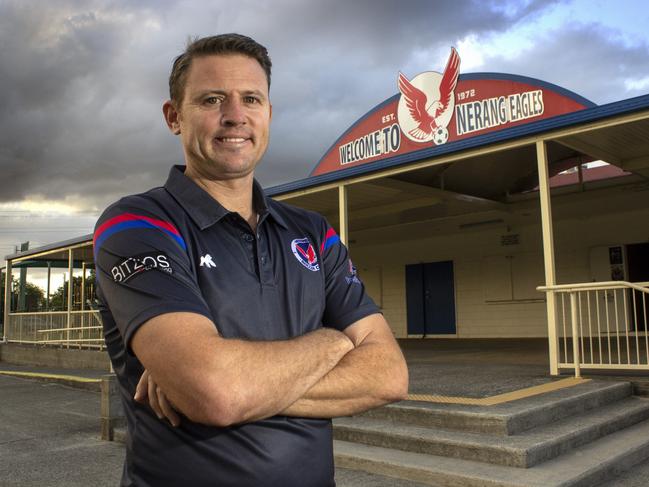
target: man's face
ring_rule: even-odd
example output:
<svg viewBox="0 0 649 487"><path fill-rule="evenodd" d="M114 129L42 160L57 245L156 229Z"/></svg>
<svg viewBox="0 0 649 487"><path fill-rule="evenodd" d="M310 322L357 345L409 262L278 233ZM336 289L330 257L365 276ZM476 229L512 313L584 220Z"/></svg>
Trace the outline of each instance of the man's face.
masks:
<svg viewBox="0 0 649 487"><path fill-rule="evenodd" d="M263 69L255 59L242 55L212 55L193 59L187 75L183 101L177 113L176 133L180 133L187 165L209 179L233 179L250 175L267 149L271 116L267 77Z"/></svg>

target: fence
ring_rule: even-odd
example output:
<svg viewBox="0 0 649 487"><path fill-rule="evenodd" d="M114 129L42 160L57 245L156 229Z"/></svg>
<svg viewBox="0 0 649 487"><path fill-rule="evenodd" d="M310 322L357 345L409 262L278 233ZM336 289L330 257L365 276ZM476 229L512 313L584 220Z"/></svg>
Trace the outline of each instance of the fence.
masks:
<svg viewBox="0 0 649 487"><path fill-rule="evenodd" d="M106 348L102 332L102 324L98 311L48 312L18 313L10 313L5 327L5 335L8 342L70 346L81 348Z"/></svg>
<svg viewBox="0 0 649 487"><path fill-rule="evenodd" d="M649 339L647 319L649 315L649 283L631 283L623 281L610 281L537 287L537 290L555 294L556 307L556 335L560 341L557 356L558 368L574 368L576 377L581 376L581 369L602 369L649 370Z"/></svg>

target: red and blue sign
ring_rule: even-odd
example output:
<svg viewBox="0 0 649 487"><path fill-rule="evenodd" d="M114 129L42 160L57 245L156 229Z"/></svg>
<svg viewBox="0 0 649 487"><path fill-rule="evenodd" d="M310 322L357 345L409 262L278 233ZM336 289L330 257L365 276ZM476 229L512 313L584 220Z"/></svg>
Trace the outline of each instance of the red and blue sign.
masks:
<svg viewBox="0 0 649 487"><path fill-rule="evenodd" d="M574 93L555 85L540 80L514 75L494 73L476 73L460 75L460 56L453 47L443 73L428 71L409 78L405 73L399 73L395 79L399 93L375 107L355 123L338 139L317 164L311 175L315 176L350 167L371 163L422 150L592 107L593 103Z"/></svg>

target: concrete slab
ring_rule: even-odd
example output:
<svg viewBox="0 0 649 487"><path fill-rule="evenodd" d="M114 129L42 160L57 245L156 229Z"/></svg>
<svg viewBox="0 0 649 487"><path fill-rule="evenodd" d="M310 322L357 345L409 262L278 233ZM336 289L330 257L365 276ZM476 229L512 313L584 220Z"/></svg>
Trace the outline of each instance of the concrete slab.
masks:
<svg viewBox="0 0 649 487"><path fill-rule="evenodd" d="M547 341L533 340L448 340L404 339L399 342L408 363L410 378L409 392L413 394L433 394L445 396L476 398L485 398L551 382L556 379L549 375L549 365L547 355Z"/></svg>

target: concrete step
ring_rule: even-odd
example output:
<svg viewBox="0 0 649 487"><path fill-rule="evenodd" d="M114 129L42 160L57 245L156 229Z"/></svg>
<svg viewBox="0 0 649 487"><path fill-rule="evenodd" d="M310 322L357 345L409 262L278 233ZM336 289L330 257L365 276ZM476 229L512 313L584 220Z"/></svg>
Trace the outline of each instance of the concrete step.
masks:
<svg viewBox="0 0 649 487"><path fill-rule="evenodd" d="M423 483L379 475L358 470L345 469L336 467L335 474L336 487L429 487L429 484L423 484Z"/></svg>
<svg viewBox="0 0 649 487"><path fill-rule="evenodd" d="M598 487L647 487L649 484L649 458L636 465L612 479L596 485ZM390 485L388 482L384 485Z"/></svg>
<svg viewBox="0 0 649 487"><path fill-rule="evenodd" d="M548 424L562 418L582 413L630 396L632 392L629 382L590 381L576 386L512 402L489 407L479 406L404 401L366 412L361 416L396 421L413 425L471 432L504 435L514 435L541 425Z"/></svg>
<svg viewBox="0 0 649 487"><path fill-rule="evenodd" d="M409 452L336 440L333 445L337 467L368 471L375 474L404 479L441 487L592 487L617 475L649 457L649 419L631 427L617 432L578 448L550 461L526 469L490 464L463 459Z"/></svg>
<svg viewBox="0 0 649 487"><path fill-rule="evenodd" d="M628 399L587 412L582 415L568 418L517 435L507 437L408 425L396 422L364 417L334 419L334 439L412 452L457 458L523 468L527 468L555 457L575 448L622 429L626 428L649 418L649 401L637 398Z"/></svg>

